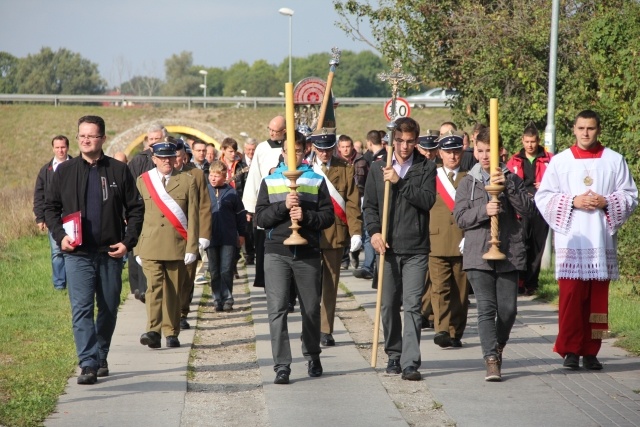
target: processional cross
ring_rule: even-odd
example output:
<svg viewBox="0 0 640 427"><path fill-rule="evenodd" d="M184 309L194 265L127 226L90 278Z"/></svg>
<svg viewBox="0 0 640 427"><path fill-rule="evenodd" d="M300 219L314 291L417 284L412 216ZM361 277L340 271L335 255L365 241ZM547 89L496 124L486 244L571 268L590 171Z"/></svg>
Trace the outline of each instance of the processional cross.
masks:
<svg viewBox="0 0 640 427"><path fill-rule="evenodd" d="M410 74L406 74L402 72L402 64L397 58L393 63L393 69L389 72L382 72L377 75L379 79L384 82L388 81L391 85L392 89L392 98L390 118L392 122L396 116L396 102L399 84L403 82L410 83L408 84L415 82L416 77Z"/></svg>

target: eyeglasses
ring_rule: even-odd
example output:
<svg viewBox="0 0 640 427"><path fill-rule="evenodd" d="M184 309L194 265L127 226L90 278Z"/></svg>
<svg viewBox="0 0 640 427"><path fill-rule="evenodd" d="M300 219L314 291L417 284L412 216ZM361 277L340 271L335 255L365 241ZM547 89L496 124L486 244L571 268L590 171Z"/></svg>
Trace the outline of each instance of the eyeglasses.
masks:
<svg viewBox="0 0 640 427"><path fill-rule="evenodd" d="M280 133L285 131L285 129L278 130L272 129L271 128L267 126L268 131L275 133Z"/></svg>
<svg viewBox="0 0 640 427"><path fill-rule="evenodd" d="M414 145L416 144L416 140L415 139L409 140L405 140L401 138L394 138L394 142L400 145L401 145L404 143L408 145Z"/></svg>
<svg viewBox="0 0 640 427"><path fill-rule="evenodd" d="M87 140L87 139L91 140L95 140L99 139L103 137L102 135L77 135L76 138L78 140Z"/></svg>

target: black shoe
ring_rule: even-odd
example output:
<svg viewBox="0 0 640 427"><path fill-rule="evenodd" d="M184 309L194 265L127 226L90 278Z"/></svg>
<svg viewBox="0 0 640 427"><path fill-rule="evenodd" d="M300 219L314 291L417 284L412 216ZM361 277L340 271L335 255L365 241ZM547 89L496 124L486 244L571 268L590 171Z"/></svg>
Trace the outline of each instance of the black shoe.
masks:
<svg viewBox="0 0 640 427"><path fill-rule="evenodd" d="M159 333L151 331L141 335L140 340L141 345L147 345L149 348L156 349L161 347L161 337Z"/></svg>
<svg viewBox="0 0 640 427"><path fill-rule="evenodd" d="M434 322L425 317L422 317L422 329L434 329Z"/></svg>
<svg viewBox="0 0 640 427"><path fill-rule="evenodd" d="M401 372L401 368L398 359L389 359L388 362L386 370L387 375L388 374L400 374Z"/></svg>
<svg viewBox="0 0 640 427"><path fill-rule="evenodd" d="M97 383L97 375L96 370L90 367L83 367L81 373L78 377L77 384L84 385L91 385Z"/></svg>
<svg viewBox="0 0 640 427"><path fill-rule="evenodd" d="M295 307L294 304L289 303L288 306L288 311L289 313L293 313L295 311Z"/></svg>
<svg viewBox="0 0 640 427"><path fill-rule="evenodd" d="M223 312L223 305L218 305L220 304L216 305L214 309L216 313L217 312Z"/></svg>
<svg viewBox="0 0 640 427"><path fill-rule="evenodd" d="M146 299L145 292L140 292L140 290L136 289L134 293L135 300L136 299L140 301L144 304L146 301Z"/></svg>
<svg viewBox="0 0 640 427"><path fill-rule="evenodd" d="M573 353L567 353L564 358L563 367L568 369L575 370L579 369L579 356Z"/></svg>
<svg viewBox="0 0 640 427"><path fill-rule="evenodd" d="M276 373L276 377L274 381L274 384L289 384L289 376L290 374L285 370L281 370Z"/></svg>
<svg viewBox="0 0 640 427"><path fill-rule="evenodd" d="M180 343L177 337L175 336L169 336L167 337L166 338L166 347L173 348L175 348L180 347Z"/></svg>
<svg viewBox="0 0 640 427"><path fill-rule="evenodd" d="M598 360L596 356L583 356L583 367L588 370L601 370L604 368L603 367L602 363Z"/></svg>
<svg viewBox="0 0 640 427"><path fill-rule="evenodd" d="M323 369L319 358L308 362L308 373L310 377L320 377L323 373Z"/></svg>
<svg viewBox="0 0 640 427"><path fill-rule="evenodd" d="M457 338L453 338L451 339L452 345L452 347L457 348L461 348L462 346L462 344L461 339Z"/></svg>
<svg viewBox="0 0 640 427"><path fill-rule="evenodd" d="M419 381L423 378L422 377L420 373L415 367L411 366L409 366L402 371L402 376L400 377L404 380L415 381Z"/></svg>
<svg viewBox="0 0 640 427"><path fill-rule="evenodd" d="M180 329L182 330L186 330L190 329L190 325L187 320L186 318L181 318L180 323Z"/></svg>
<svg viewBox="0 0 640 427"><path fill-rule="evenodd" d="M335 346L335 341L331 334L323 334L321 341L321 345L326 346Z"/></svg>
<svg viewBox="0 0 640 427"><path fill-rule="evenodd" d="M367 270L363 268L362 269L358 269L354 270L353 275L355 277L360 279L371 280L373 277L372 273Z"/></svg>
<svg viewBox="0 0 640 427"><path fill-rule="evenodd" d="M100 361L100 366L97 371L97 377L105 377L109 376L109 372L108 363L106 359Z"/></svg>
<svg viewBox="0 0 640 427"><path fill-rule="evenodd" d="M452 346L452 341L450 335L446 332L439 332L435 334L434 339L434 343L441 347L442 348L447 348Z"/></svg>
<svg viewBox="0 0 640 427"><path fill-rule="evenodd" d="M343 270L348 270L349 268L349 262L344 263L344 261L341 265L340 269Z"/></svg>
<svg viewBox="0 0 640 427"><path fill-rule="evenodd" d="M225 302L223 305L223 311L225 312L229 312L233 310L233 304L229 302Z"/></svg>

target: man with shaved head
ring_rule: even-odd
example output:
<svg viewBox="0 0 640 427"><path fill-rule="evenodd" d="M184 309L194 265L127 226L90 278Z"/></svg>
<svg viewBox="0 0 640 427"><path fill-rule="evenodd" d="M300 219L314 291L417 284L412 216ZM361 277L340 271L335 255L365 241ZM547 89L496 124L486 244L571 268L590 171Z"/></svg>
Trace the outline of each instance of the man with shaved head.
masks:
<svg viewBox="0 0 640 427"><path fill-rule="evenodd" d="M269 138L265 141L261 142L256 148L250 167L245 186L242 200L247 212L247 221L252 221L262 178L270 174L270 170L278 166L283 144L286 136L285 118L282 116L276 116L269 123L267 127L269 134ZM254 286L259 287L264 287L264 249L265 235L264 230L254 227L254 238L256 261L255 259L256 270L254 282Z"/></svg>

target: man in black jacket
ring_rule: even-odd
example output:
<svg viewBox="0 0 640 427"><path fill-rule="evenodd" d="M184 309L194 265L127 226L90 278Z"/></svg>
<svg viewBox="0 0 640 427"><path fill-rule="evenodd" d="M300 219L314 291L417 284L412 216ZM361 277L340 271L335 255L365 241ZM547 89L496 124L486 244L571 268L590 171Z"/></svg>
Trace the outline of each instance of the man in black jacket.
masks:
<svg viewBox="0 0 640 427"><path fill-rule="evenodd" d="M308 363L308 374L312 377L322 376L323 370L319 356L321 351L320 346L321 313L320 308L322 287L321 280L321 255L319 245L320 231L332 225L336 217L327 186L322 176L314 172L308 164L301 164L304 156L305 137L296 131L295 153L298 171L303 171L296 183L300 186L298 193L290 193L286 186L287 181L283 174L288 167L283 163L271 174L262 180L258 194L255 211L257 225L264 228L266 236L264 261L265 285L274 367L276 373L275 384L288 384L292 359L287 326L290 282L293 276L301 303L302 329L302 352ZM297 220L301 228L298 233L308 241L307 245L285 245L284 241L290 236L292 220ZM283 153L286 160L286 144L283 144Z"/></svg>
<svg viewBox="0 0 640 427"><path fill-rule="evenodd" d="M387 374L402 374L402 379L415 381L422 379L418 369L422 363L419 345L422 321L421 314L421 304L430 249L429 232L429 212L435 201L436 164L427 160L415 150L420 130L417 122L410 118L398 118L394 132L392 166L388 167L381 160L373 163L365 186L364 209L367 230L371 236L371 243L378 254L385 253L382 296L382 320L386 353L388 357ZM391 189L388 204L393 207L389 212L386 243L381 236L385 180L391 182ZM404 310L404 332L400 316L401 305Z"/></svg>
<svg viewBox="0 0 640 427"><path fill-rule="evenodd" d="M67 137L63 135L57 135L52 140L52 145L54 157L41 168L37 177L34 193L34 203L33 211L36 217L36 222L40 231L47 231L44 214L44 208L45 196L49 191L53 175L59 164L71 158L68 154L69 145L69 141ZM66 289L66 275L65 271L64 258L60 248L53 238L50 230L48 234L51 250L52 272L53 285L56 290L62 290Z"/></svg>
<svg viewBox="0 0 640 427"><path fill-rule="evenodd" d="M105 155L101 149L106 139L104 119L97 116L84 116L79 119L77 137L81 155L60 165L54 174L50 192L46 195L44 212L46 223L56 242L64 253L67 282L72 313L73 332L81 373L78 378L78 384L94 384L99 376L109 375L107 360L112 335L115 328L122 284L122 257L136 245L144 214L144 206L137 190L134 178L125 164ZM78 213L81 218L81 243L79 236L71 237L69 228L64 228L65 216ZM98 307L97 318L94 322L94 297Z"/></svg>

